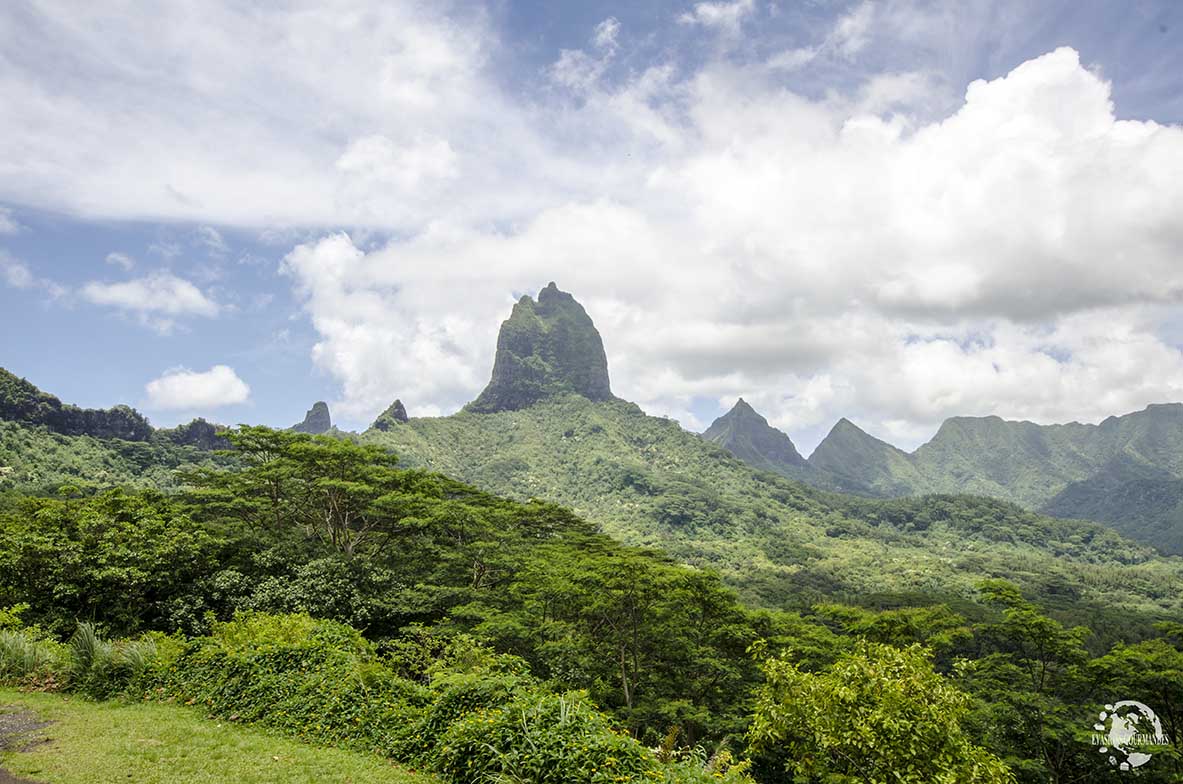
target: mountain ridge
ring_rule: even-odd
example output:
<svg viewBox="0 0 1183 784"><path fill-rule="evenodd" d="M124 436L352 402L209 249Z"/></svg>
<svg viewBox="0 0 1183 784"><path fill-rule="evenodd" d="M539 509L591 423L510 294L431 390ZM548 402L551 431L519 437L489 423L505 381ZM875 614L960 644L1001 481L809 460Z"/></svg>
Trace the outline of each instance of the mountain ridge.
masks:
<svg viewBox="0 0 1183 784"><path fill-rule="evenodd" d="M1173 581L1183 562L1168 560L1096 523L1053 520L986 497L940 496L894 501L835 494L749 464L721 445L619 399L595 400L576 392L555 390L528 405L485 411L472 404L449 416L413 418L395 428L366 430L358 440L392 449L405 465L439 471L483 489L518 500L540 499L568 506L625 544L660 547L686 564L718 570L749 602L777 608L839 594L851 600L893 602L919 593L966 598L984 575L1007 577L1051 601L1094 602L1154 593L1163 612L1183 610L1183 596L1162 600L1161 581ZM782 449L791 441L745 403L711 435L725 442L753 427ZM1084 562L1101 572L1109 575L1092 581L1081 577ZM808 464L796 467L786 449L782 467L824 472ZM837 434L866 434L844 419ZM1161 602L1181 604L1168 610Z"/></svg>
<svg viewBox="0 0 1183 784"><path fill-rule="evenodd" d="M957 416L945 420L934 436L909 454L856 428L836 426L808 458L811 464L842 476L872 495L891 497L929 493L968 493L998 498L1064 518L1084 518L1104 522L1170 552L1183 553L1183 516L1175 518L1158 507L1145 512L1159 521L1158 527L1136 525L1138 504L1153 497L1129 487L1119 491L1135 506L1134 510L1100 502L1100 487L1118 493L1117 478L1129 472L1113 472L1113 461L1121 459L1183 480L1183 403L1155 403L1135 412L1110 416L1096 424L1075 422L1045 425L1023 420L1007 420L995 415L979 417ZM1091 482L1099 483L1096 492L1083 487ZM1140 475L1130 480L1145 481Z"/></svg>

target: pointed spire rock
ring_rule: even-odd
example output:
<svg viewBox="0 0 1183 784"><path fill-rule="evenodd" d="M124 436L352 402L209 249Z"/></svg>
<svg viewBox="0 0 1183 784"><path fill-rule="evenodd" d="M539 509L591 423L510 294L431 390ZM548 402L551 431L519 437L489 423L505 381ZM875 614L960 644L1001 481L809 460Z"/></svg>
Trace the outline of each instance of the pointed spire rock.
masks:
<svg viewBox="0 0 1183 784"><path fill-rule="evenodd" d="M539 292L537 301L525 295L516 303L509 318L501 324L491 381L482 393L466 407L468 411L481 413L521 409L555 396L574 393L595 401L613 400L609 382L606 356L601 337L584 308L569 293L561 291L553 281Z"/></svg>
<svg viewBox="0 0 1183 784"><path fill-rule="evenodd" d="M729 412L720 417L702 434L703 438L723 447L754 467L781 473L790 467L800 468L806 465L806 461L786 434L772 426L741 397Z"/></svg>
<svg viewBox="0 0 1183 784"><path fill-rule="evenodd" d="M326 403L318 400L306 414L303 421L289 429L296 432L314 434L322 434L327 432L332 428L332 424L329 409Z"/></svg>
<svg viewBox="0 0 1183 784"><path fill-rule="evenodd" d="M371 428L383 431L388 431L397 426L408 421L408 415L400 399L397 399L372 423Z"/></svg>

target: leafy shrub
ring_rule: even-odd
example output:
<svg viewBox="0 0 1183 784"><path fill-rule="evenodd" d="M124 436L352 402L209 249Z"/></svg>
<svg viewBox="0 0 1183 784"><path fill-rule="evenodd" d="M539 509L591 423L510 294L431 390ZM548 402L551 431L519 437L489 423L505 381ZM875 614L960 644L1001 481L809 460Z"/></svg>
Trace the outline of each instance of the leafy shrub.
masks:
<svg viewBox="0 0 1183 784"><path fill-rule="evenodd" d="M528 686L528 681L520 676L480 672L458 674L436 679L433 690L436 696L396 749L396 756L428 767L437 764L443 737L448 734L452 726L471 715L495 709L508 703Z"/></svg>
<svg viewBox="0 0 1183 784"><path fill-rule="evenodd" d="M536 784L565 784L569 782L607 783L633 780L651 773L656 779L658 766L653 755L634 739L613 729L607 718L589 705L581 694L545 695L527 693L503 706L477 710L454 722L440 740L440 747L433 767L450 781L465 784L495 780Z"/></svg>
<svg viewBox="0 0 1183 784"><path fill-rule="evenodd" d="M417 718L428 698L425 687L398 677L378 659L372 646L350 627L304 615L275 616L251 613L216 625L212 635L189 643L164 674L160 693L204 708L229 720L263 724L309 740L391 754Z"/></svg>
<svg viewBox="0 0 1183 784"><path fill-rule="evenodd" d="M751 750L796 780L845 782L866 781L891 781L900 784L1011 784L1015 778L999 758L973 743L961 725L973 700L932 669L930 651L916 644L903 649L862 640L822 673L808 673L783 658L765 661L766 682L759 692L749 737Z"/></svg>
<svg viewBox="0 0 1183 784"><path fill-rule="evenodd" d="M733 784L751 784L752 779L748 772L751 767L750 761L737 761L729 750L721 749L709 756L700 746L696 748L673 754L664 767L662 781L666 784Z"/></svg>

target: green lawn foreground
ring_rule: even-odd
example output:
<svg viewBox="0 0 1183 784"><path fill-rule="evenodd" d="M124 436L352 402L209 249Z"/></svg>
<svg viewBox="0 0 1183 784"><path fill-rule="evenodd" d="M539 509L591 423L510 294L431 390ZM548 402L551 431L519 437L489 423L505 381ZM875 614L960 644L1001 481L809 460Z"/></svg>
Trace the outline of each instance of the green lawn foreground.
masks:
<svg viewBox="0 0 1183 784"><path fill-rule="evenodd" d="M0 766L12 773L50 784L106 784L129 780L142 784L226 784L312 784L320 782L403 784L435 784L438 780L431 775L409 772L376 755L311 746L255 729L205 719L190 708L154 703L93 702L75 697L0 689L0 706L27 708L53 724L31 735L48 740L27 751L0 753Z"/></svg>

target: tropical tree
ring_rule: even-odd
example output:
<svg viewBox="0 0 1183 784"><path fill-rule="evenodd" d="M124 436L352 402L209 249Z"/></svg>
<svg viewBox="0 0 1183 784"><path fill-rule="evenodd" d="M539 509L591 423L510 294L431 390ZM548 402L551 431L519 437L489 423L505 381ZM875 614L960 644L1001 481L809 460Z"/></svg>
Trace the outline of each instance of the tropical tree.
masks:
<svg viewBox="0 0 1183 784"><path fill-rule="evenodd" d="M772 767L778 767L794 781L833 784L1001 784L1015 781L1005 764L990 752L973 744L961 725L972 699L933 670L930 652L918 644L902 648L862 640L827 669L809 674L784 658L771 658L764 663L765 684L760 688L749 736L750 750Z"/></svg>

